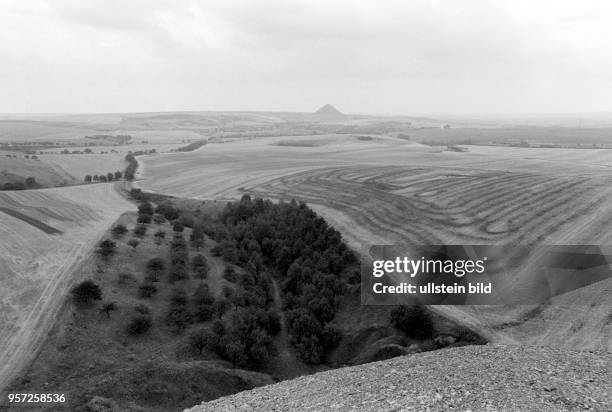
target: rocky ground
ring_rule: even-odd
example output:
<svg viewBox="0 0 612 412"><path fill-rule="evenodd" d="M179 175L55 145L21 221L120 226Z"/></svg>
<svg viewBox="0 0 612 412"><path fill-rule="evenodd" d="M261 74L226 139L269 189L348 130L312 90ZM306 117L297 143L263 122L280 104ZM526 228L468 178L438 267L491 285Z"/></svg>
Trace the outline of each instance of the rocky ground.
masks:
<svg viewBox="0 0 612 412"><path fill-rule="evenodd" d="M605 352L567 351L551 348L496 345L460 347L406 356L378 362L328 371L246 391L199 405L189 410L190 412L211 411L346 411L410 410L505 411L554 411L577 410L612 411L612 354Z"/></svg>

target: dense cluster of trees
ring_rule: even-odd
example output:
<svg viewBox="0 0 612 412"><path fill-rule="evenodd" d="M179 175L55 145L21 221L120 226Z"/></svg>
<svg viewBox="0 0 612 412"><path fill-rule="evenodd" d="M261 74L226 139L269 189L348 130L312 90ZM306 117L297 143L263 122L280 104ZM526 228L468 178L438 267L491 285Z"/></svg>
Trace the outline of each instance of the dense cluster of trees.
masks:
<svg viewBox="0 0 612 412"><path fill-rule="evenodd" d="M209 234L219 242L214 251L228 261L244 268L249 276L242 299L270 299L270 289L265 280L270 278L263 273L263 267L271 268L281 279L285 316L292 343L303 360L313 363L322 363L326 354L339 340L340 334L330 323L334 317L344 290L344 279L349 269L355 265L356 257L342 241L340 234L303 203L292 202L275 204L258 198L253 200L246 194L238 203L228 204L221 216L221 221L225 224L226 230L211 230ZM251 291L258 288L266 290L265 294L256 292L254 297Z"/></svg>

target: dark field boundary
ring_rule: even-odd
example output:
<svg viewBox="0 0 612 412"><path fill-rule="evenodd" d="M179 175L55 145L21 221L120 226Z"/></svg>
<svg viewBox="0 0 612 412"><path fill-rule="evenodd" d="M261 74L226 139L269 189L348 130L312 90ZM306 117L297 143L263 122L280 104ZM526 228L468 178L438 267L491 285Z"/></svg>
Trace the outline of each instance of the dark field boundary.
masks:
<svg viewBox="0 0 612 412"><path fill-rule="evenodd" d="M38 220L22 213L9 208L4 207L0 207L0 211L4 212L4 213L21 220L27 223L48 234L61 234L61 231Z"/></svg>

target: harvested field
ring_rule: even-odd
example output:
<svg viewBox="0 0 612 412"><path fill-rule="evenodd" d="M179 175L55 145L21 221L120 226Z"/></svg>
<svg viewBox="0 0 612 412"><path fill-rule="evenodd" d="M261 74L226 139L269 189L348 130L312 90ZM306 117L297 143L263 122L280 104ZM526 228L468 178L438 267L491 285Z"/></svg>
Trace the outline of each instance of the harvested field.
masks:
<svg viewBox="0 0 612 412"><path fill-rule="evenodd" d="M612 239L612 210L607 206L612 200L608 163L612 165L612 151L602 150L486 147L483 153L444 151L398 139L388 138L369 141L347 136L323 147L276 145L279 139L261 139L208 145L196 152L142 158L144 178L139 184L143 189L169 194L203 199L238 198L243 192L280 199L296 199L306 201L340 231L355 248L360 249L370 244L432 243L468 244L608 244ZM556 312L552 309L543 311L521 327L498 328L502 324L522 321L529 308L508 310L462 307L437 307L437 312L466 323L498 341L532 341L582 348L612 349L612 341L604 339L611 333L608 320L611 295L575 291L579 298L566 297L557 304L571 305L584 304L580 309L564 311L563 322L568 325L554 333L554 323L542 320ZM575 327L585 316L590 320L583 329ZM588 337L583 339L577 336L586 332Z"/></svg>
<svg viewBox="0 0 612 412"><path fill-rule="evenodd" d="M10 210L14 212L0 214L0 308L0 391L21 368L30 361L40 340L44 338L52 325L57 308L64 299L72 278L71 274L90 253L94 245L112 222L123 212L135 208L132 204L120 196L111 183L95 185L15 192L0 192L0 206L3 211ZM63 233L49 234L40 230L43 224ZM26 221L13 211L31 219Z"/></svg>

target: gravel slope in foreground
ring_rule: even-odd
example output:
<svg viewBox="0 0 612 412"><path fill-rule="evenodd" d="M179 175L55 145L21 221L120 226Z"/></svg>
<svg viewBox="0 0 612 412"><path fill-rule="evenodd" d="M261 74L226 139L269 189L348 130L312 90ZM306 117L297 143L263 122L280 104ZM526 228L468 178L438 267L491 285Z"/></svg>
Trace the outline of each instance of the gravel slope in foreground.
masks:
<svg viewBox="0 0 612 412"><path fill-rule="evenodd" d="M190 409L191 412L210 411L261 411L396 410L435 410L540 411L585 410L612 411L612 353L567 351L551 348L496 345L484 345L453 348L401 357L379 362L328 371L250 390L202 404Z"/></svg>

